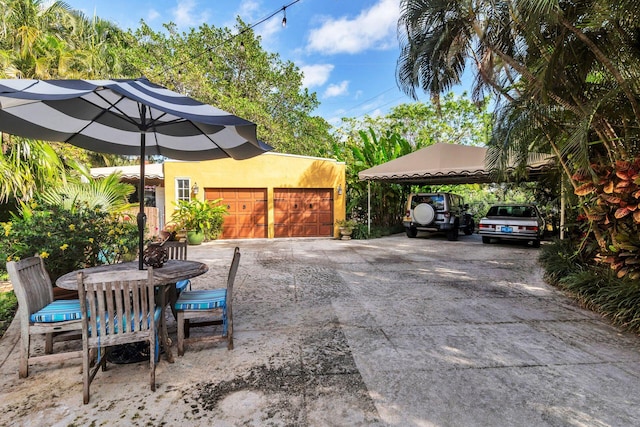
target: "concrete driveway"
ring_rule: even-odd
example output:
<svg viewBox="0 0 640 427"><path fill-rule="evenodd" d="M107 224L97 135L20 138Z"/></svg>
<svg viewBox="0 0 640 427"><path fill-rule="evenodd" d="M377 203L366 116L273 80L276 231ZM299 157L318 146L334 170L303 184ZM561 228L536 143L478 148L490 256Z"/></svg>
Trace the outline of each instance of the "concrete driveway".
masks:
<svg viewBox="0 0 640 427"><path fill-rule="evenodd" d="M0 343L0 424L32 426L111 425L304 426L637 426L640 419L640 337L622 332L544 283L537 261L538 250L515 244L483 245L477 235L463 236L455 243L441 235L411 239L398 235L369 241L312 239L217 241L189 248L189 257L209 263L210 273L193 280L194 288L221 287L236 244L242 253L234 301L235 349L228 352L223 344L192 346L172 365L162 358L156 372L157 392L149 391L147 364L114 365L106 372L99 372L92 386L90 404L82 405L81 365L76 359L61 366L32 366L29 378L20 381L17 374L17 346L19 326L16 320ZM175 323L169 313L170 333L175 338Z"/></svg>

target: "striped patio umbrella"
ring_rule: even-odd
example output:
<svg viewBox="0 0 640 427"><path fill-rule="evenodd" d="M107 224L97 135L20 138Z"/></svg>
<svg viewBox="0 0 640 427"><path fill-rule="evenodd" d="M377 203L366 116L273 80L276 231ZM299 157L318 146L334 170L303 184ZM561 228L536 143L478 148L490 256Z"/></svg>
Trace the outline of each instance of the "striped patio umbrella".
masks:
<svg viewBox="0 0 640 427"><path fill-rule="evenodd" d="M139 268L142 269L143 238L145 225L144 198L145 155L157 155L179 160L205 160L229 157L240 160L250 158L273 149L257 139L256 124L153 83L144 78L131 80L50 80L0 79L0 131L28 138L64 142L96 152L140 156L140 185L139 189L140 209L138 216L139 238Z"/></svg>

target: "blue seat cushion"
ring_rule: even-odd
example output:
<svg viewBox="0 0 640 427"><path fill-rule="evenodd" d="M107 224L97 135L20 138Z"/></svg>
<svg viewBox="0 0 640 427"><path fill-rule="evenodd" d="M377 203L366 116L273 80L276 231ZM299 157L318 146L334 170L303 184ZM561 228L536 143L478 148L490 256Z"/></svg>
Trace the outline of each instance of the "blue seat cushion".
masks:
<svg viewBox="0 0 640 427"><path fill-rule="evenodd" d="M72 300L58 300L54 301L35 313L31 314L30 321L34 323L50 323L74 320L80 320L82 316L81 312L80 303L78 299Z"/></svg>
<svg viewBox="0 0 640 427"><path fill-rule="evenodd" d="M181 280L176 283L176 288L178 292L178 293L182 292L188 287L190 287L190 281L188 280Z"/></svg>
<svg viewBox="0 0 640 427"><path fill-rule="evenodd" d="M132 332L134 331L134 326L136 323L133 313L131 313L130 316L131 321L127 325L127 319L126 317L123 326L125 331ZM163 312L162 308L158 306L154 308L153 314L156 325L158 325L160 321ZM146 321L148 326L150 325L150 321L149 312L144 314L139 314L138 322L143 323L141 322ZM122 322L117 317L114 317L114 323L113 328L115 328L116 334ZM105 326L107 335L111 333L111 328L109 318L107 317ZM102 318L97 318L98 328L100 325ZM89 332L91 336L91 329Z"/></svg>
<svg viewBox="0 0 640 427"><path fill-rule="evenodd" d="M156 324L155 337L155 362L159 362L160 347L159 349L160 341L158 335L159 328L156 326L159 324L162 315L164 311L162 307L156 306L153 312L154 320ZM131 321L127 326L126 319L123 326L125 331L130 329L130 333L134 331L133 327L135 324L135 318L133 314L131 314ZM148 327L150 324L150 317L149 312L145 314L139 314L139 322L142 322L146 320ZM120 325L117 316L115 316L113 328L115 329L114 333L118 333L118 329ZM107 317L105 326L107 335L111 333L111 327L109 324L109 318ZM101 359L101 353L99 350L97 359L97 363L99 363ZM101 318L97 318L98 329L100 326ZM89 336L93 335L91 328L89 328ZM100 337L98 337L99 347L100 349ZM113 362L117 364L121 362ZM100 335L99 330L97 335Z"/></svg>
<svg viewBox="0 0 640 427"><path fill-rule="evenodd" d="M160 321L161 316L163 312L162 308L158 306L159 307L155 307L153 314L156 325L158 325ZM135 320L133 313L130 313L131 321L128 326L126 323L126 317L125 320L125 326L124 324L125 331L134 332ZM149 312L144 314L139 314L139 322L141 323L146 320L148 326L150 326L150 322ZM115 322L115 330L117 333L120 323L116 317Z"/></svg>
<svg viewBox="0 0 640 427"><path fill-rule="evenodd" d="M207 290L198 290L182 292L175 305L175 310L207 310L217 308L226 308L226 288L219 288L221 289Z"/></svg>

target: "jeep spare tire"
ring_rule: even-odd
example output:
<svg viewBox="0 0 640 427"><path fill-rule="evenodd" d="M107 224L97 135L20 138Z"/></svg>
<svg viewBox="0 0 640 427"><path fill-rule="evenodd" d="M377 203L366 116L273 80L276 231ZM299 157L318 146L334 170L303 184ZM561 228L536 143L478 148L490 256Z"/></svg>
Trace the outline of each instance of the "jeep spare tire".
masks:
<svg viewBox="0 0 640 427"><path fill-rule="evenodd" d="M421 203L414 208L413 213L413 221L418 224L427 225L432 223L435 218L435 212L432 206L426 203Z"/></svg>

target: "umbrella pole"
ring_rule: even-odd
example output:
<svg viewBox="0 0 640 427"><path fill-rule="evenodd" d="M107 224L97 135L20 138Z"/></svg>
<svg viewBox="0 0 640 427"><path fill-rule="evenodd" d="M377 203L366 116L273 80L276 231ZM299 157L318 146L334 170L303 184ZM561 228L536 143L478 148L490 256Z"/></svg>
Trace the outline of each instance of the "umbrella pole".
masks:
<svg viewBox="0 0 640 427"><path fill-rule="evenodd" d="M139 202L139 211L137 217L138 232L139 242L138 246L139 264L139 271L144 269L143 261L144 243L144 234L146 222L146 216L144 210L144 200L145 178L145 155L146 135L143 131L141 135L140 170L140 175L138 192Z"/></svg>

